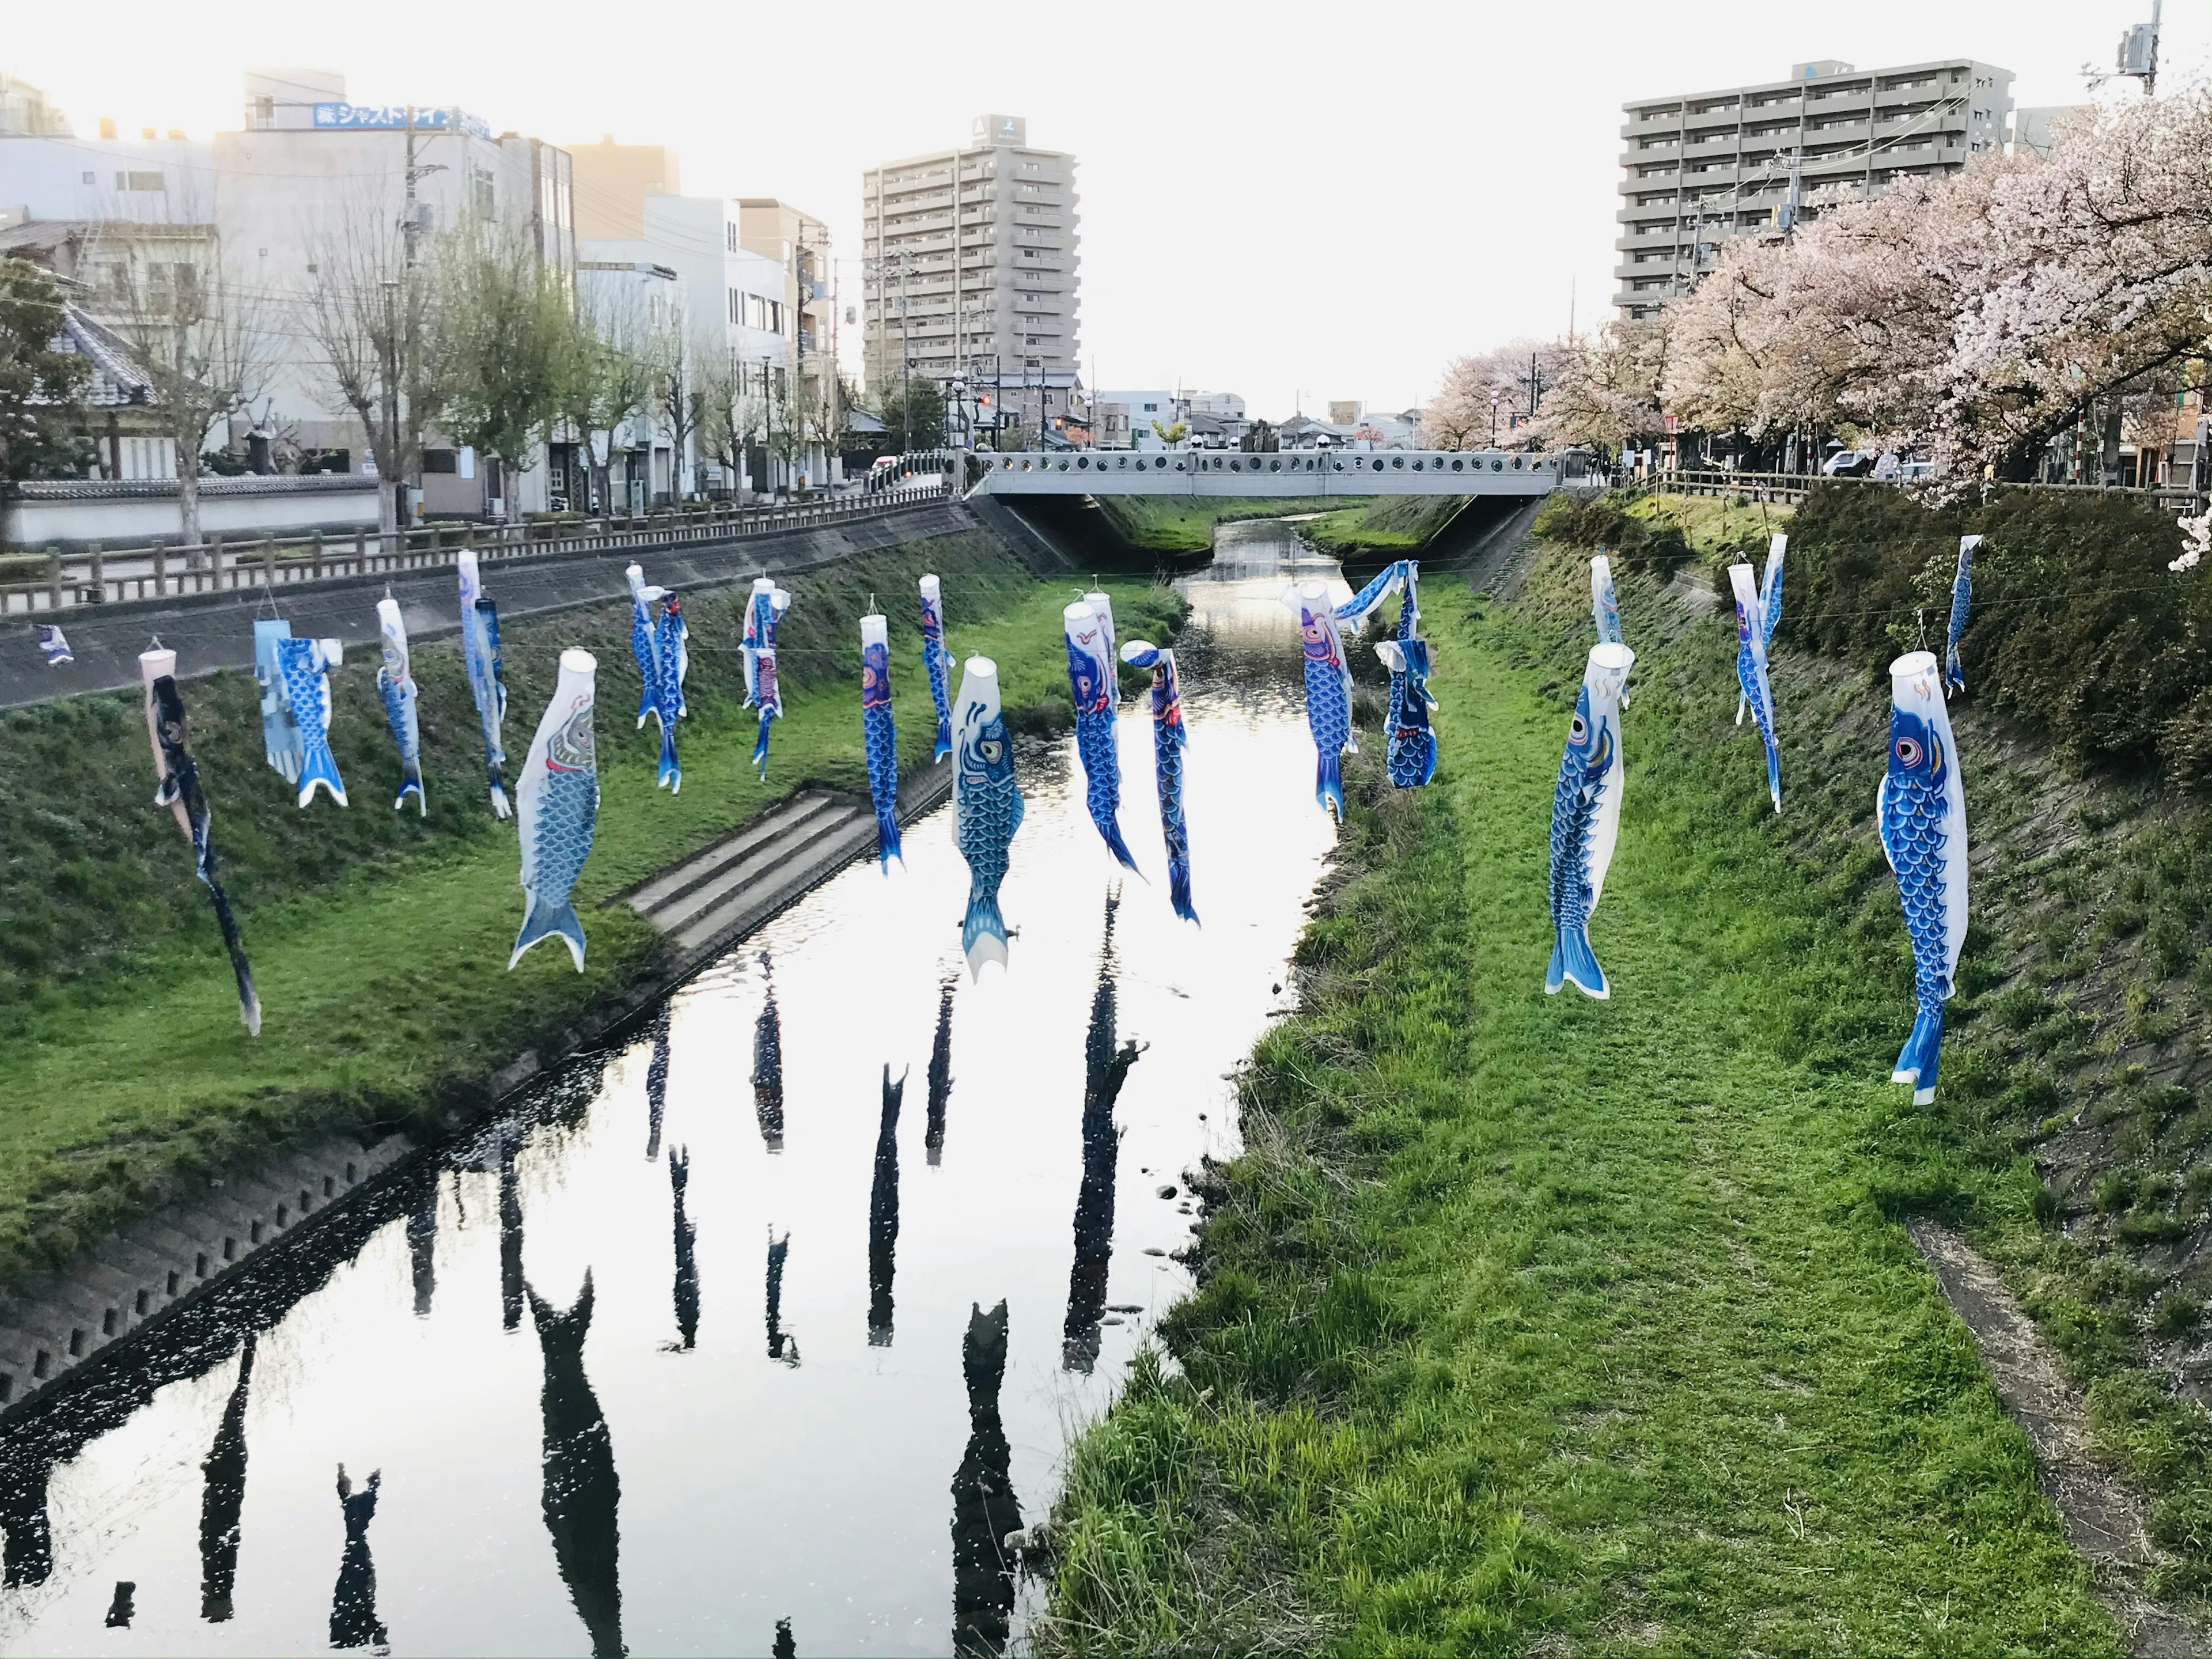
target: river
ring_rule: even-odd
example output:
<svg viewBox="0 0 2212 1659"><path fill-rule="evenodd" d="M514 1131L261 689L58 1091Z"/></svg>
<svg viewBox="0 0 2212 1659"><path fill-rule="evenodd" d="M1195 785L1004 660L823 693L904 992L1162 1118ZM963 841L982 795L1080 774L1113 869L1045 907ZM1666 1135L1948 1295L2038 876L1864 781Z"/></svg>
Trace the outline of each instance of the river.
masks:
<svg viewBox="0 0 2212 1659"><path fill-rule="evenodd" d="M992 1653L1018 1637L1041 1591L1001 1563L996 1540L1049 1512L1071 1433L1107 1405L1146 1329L1188 1285L1174 1257L1193 1225L1183 1171L1236 1147L1231 1073L1288 1000L1285 966L1334 831L1314 803L1295 622L1277 599L1289 574L1337 574L1276 521L1224 526L1213 564L1182 582L1196 609L1182 649L1194 896L1203 927L1178 922L1167 904L1145 699L1121 710L1124 830L1149 881L1121 878L1084 811L1071 738L1019 750L1028 810L1003 893L1012 965L969 982L957 939L966 875L944 809L908 829L905 870L849 867L683 988L636 1042L560 1069L515 1113L446 1153L308 1285L252 1310L250 1350L234 1334L43 1462L21 1452L0 1498L8 1550L0 1648L20 1654L288 1654L337 1645L408 1654ZM909 676L901 714L921 717Z"/></svg>

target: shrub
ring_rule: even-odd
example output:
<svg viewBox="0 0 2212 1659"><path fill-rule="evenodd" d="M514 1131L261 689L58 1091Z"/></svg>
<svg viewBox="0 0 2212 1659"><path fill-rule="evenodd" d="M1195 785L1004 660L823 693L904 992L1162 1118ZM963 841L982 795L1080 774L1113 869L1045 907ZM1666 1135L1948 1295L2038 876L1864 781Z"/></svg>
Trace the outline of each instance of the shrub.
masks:
<svg viewBox="0 0 2212 1659"><path fill-rule="evenodd" d="M1613 555L1626 568L1669 576L1691 560L1692 550L1685 533L1675 525L1640 517L1626 510L1626 497L1615 494L1584 498L1562 491L1551 497L1539 514L1534 529L1542 537L1567 545Z"/></svg>
<svg viewBox="0 0 2212 1659"><path fill-rule="evenodd" d="M2178 785L2212 791L2212 741L2205 735L2212 695L2212 575L2169 572L2182 541L2174 519L2148 501L2123 495L2017 489L1996 491L1985 503L1929 506L1901 490L1831 483L1814 486L1791 526L1791 568L1780 629L1784 638L1875 666L1901 648L1943 649L1959 536L1979 532L1986 538L1975 555L1973 608L1960 647L1969 696L2046 735L2059 755L2078 765L2158 766Z"/></svg>

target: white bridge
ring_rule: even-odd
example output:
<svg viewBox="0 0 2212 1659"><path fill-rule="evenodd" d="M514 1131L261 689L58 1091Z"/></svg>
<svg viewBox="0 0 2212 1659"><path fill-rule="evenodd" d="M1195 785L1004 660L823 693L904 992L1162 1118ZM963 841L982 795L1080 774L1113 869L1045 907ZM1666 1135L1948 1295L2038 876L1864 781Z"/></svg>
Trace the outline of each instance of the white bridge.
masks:
<svg viewBox="0 0 2212 1659"><path fill-rule="evenodd" d="M1516 452L1352 451L1238 452L1083 450L1068 452L975 453L967 457L975 493L1008 495L1135 495L1218 496L1540 495L1580 478L1582 456Z"/></svg>

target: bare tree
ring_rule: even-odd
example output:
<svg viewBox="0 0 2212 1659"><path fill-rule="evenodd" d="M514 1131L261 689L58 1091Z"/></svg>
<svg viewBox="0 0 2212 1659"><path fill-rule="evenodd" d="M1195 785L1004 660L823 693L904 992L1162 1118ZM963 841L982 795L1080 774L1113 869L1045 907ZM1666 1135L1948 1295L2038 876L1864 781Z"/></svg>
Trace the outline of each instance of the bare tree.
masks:
<svg viewBox="0 0 2212 1659"><path fill-rule="evenodd" d="M268 333L262 325L262 301L237 281L222 259L220 243L206 237L180 238L172 227L117 223L104 230L98 250L104 288L102 304L151 386L153 414L176 453L181 541L188 550L200 547L198 473L203 447L214 424L244 409L258 392L268 367Z"/></svg>
<svg viewBox="0 0 2212 1659"><path fill-rule="evenodd" d="M750 389L750 367L733 348L726 347L718 354L699 354L697 376L700 414L699 441L702 452L714 459L732 478L744 476L746 452L757 441L761 423L760 408Z"/></svg>
<svg viewBox="0 0 2212 1659"><path fill-rule="evenodd" d="M664 377L663 350L633 289L626 285L580 289L575 313L559 338L554 398L556 410L588 448L599 480L602 510L612 510L611 466L613 440L625 425L657 407Z"/></svg>
<svg viewBox="0 0 2212 1659"><path fill-rule="evenodd" d="M424 436L439 417L447 393L441 270L434 262L413 260L396 205L366 191L352 198L313 240L314 279L300 307L324 383L361 423L378 473L380 528L387 536L399 528L398 490L420 467Z"/></svg>
<svg viewBox="0 0 2212 1659"><path fill-rule="evenodd" d="M544 264L530 239L510 228L479 222L464 225L440 249L447 302L446 362L451 378L441 426L453 440L472 447L494 469L493 480L501 500L510 500L508 473L528 465L534 449L562 412L562 391L575 322L571 291L562 273Z"/></svg>
<svg viewBox="0 0 2212 1659"><path fill-rule="evenodd" d="M695 349L679 319L677 325L667 330L656 344L660 372L659 394L660 419L673 447L673 465L680 475L693 440L703 424L702 397ZM684 493L680 476L677 482L678 494Z"/></svg>

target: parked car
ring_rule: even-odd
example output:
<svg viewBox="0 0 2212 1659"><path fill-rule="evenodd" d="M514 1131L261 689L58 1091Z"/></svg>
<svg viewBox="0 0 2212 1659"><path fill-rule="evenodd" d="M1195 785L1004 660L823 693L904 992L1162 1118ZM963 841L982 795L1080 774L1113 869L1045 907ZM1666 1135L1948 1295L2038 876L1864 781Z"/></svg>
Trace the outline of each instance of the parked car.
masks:
<svg viewBox="0 0 2212 1659"><path fill-rule="evenodd" d="M1833 477L1855 477L1866 476L1872 471L1879 458L1874 453L1842 449L1822 464L1821 471L1823 476Z"/></svg>

